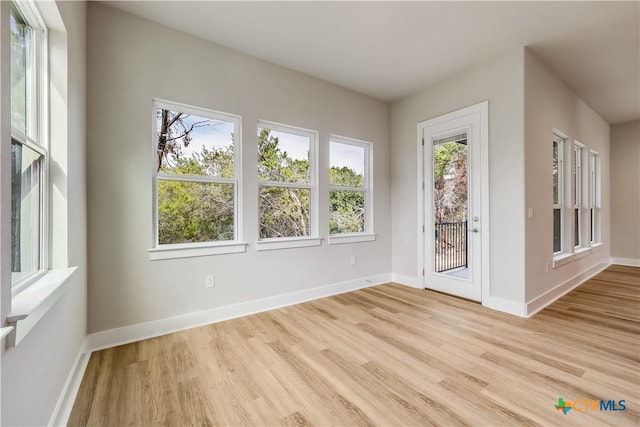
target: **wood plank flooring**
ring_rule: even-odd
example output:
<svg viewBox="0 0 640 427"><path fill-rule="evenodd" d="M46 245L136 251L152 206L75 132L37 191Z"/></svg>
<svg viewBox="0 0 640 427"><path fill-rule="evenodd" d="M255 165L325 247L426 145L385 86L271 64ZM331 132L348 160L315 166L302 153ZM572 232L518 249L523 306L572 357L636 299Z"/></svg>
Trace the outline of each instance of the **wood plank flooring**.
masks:
<svg viewBox="0 0 640 427"><path fill-rule="evenodd" d="M330 425L468 425L485 426L508 425L640 425L640 268L612 266L531 319L523 319L486 309L474 303L433 292L387 284L96 352L92 355L68 424L76 426L165 425L285 426ZM554 407L560 397L569 402L581 399L626 401L626 411L570 411L565 415Z"/></svg>

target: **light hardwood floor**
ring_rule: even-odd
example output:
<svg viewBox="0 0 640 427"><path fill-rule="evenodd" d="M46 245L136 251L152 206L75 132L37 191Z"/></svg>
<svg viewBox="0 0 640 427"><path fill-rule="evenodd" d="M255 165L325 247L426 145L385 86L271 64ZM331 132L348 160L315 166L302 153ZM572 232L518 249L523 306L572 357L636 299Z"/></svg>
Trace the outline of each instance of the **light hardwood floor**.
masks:
<svg viewBox="0 0 640 427"><path fill-rule="evenodd" d="M485 425L639 425L640 354L640 268L612 266L531 319L523 319L486 309L474 303L433 292L388 284L202 327L97 352L92 355L70 418L69 425L230 425ZM582 399L626 400L626 411L610 412L570 410L566 416L554 407L560 396L566 401Z"/></svg>

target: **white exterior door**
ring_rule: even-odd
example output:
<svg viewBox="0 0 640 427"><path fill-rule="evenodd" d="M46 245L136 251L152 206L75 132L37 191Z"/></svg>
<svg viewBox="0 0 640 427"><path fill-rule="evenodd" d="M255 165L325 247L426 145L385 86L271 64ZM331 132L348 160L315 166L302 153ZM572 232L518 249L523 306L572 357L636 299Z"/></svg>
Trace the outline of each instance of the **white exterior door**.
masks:
<svg viewBox="0 0 640 427"><path fill-rule="evenodd" d="M484 248L488 253L488 244L483 245L483 239L488 239L488 197L486 193L488 186L486 166L488 131L488 103L484 102L467 108L422 122L418 126L418 130L421 149L422 195L422 263L425 288L439 291L481 302L483 281L483 264Z"/></svg>

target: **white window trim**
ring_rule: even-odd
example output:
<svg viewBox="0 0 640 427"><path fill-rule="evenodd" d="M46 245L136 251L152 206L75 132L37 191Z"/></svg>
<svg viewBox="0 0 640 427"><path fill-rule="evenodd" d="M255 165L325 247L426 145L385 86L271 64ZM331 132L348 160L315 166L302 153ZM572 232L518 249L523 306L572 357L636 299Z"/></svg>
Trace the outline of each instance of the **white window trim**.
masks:
<svg viewBox="0 0 640 427"><path fill-rule="evenodd" d="M571 189L576 193L572 195L573 199L573 212L575 216L575 211L577 208L578 230L578 235L577 237L579 244L575 246L575 235L572 241L573 251L578 252L581 248L588 247L585 243L584 222L582 216L583 216L584 184L583 166L584 162L584 154L586 146L578 141L574 140L573 149L574 161L572 164L574 170L572 176L575 181L575 185ZM575 233L575 223L571 231Z"/></svg>
<svg viewBox="0 0 640 427"><path fill-rule="evenodd" d="M36 73L31 81L35 84L33 99L27 99L27 115L36 119L28 123L25 132L35 136L31 137L11 126L11 141L15 140L20 144L29 148L40 154L42 160L40 178L40 233L39 240L40 264L38 270L11 284L12 303L16 296L41 280L49 272L49 236L51 229L49 221L49 193L50 189L49 170L50 157L49 150L49 82L48 59L48 31L43 19L35 3L31 1L10 2L13 7L16 7L32 30L34 50L26 65L36 65L36 71L31 66L27 66L26 75Z"/></svg>
<svg viewBox="0 0 640 427"><path fill-rule="evenodd" d="M581 181L576 181L576 192L579 194L573 195L573 181L569 185L571 194L567 194L566 199L561 199L566 203L570 203L572 209L585 207L587 204L589 208L599 206L600 201L599 162L599 152L592 150L588 150L584 144L574 140L573 147L573 155L575 156L578 152L577 148L581 149L581 165L585 165L585 157L588 161L588 171L585 171L583 166L579 175L573 175ZM563 252L554 254L552 262L552 268L557 268L568 264L600 251L604 245L600 242L584 242L583 238L588 235L588 227L581 222L580 226L581 238L581 245L572 247L572 252ZM598 212L594 221L594 226L598 229L594 231L594 238L599 239L599 231ZM594 172L591 156L595 156L596 167ZM562 225L565 226L565 218L562 218ZM568 233L562 233L562 236L566 238ZM582 220L582 209L581 209L580 220ZM572 168L576 164L572 162ZM584 203L588 198L588 204ZM595 190L593 187L595 179ZM576 173L572 169L570 172ZM589 179L586 178L588 172ZM592 175L595 171L596 176ZM596 200L593 200L595 194ZM570 229L574 229L573 225Z"/></svg>
<svg viewBox="0 0 640 427"><path fill-rule="evenodd" d="M263 239L256 242L256 251L262 251L306 247L321 246L322 238L303 236L301 237L287 237Z"/></svg>
<svg viewBox="0 0 640 427"><path fill-rule="evenodd" d="M602 245L601 236L601 222L600 218L601 212L601 172L600 153L594 150L589 150L589 163L590 185L589 199L590 209L593 209L593 217L592 234L593 238L590 242L590 247L597 247Z"/></svg>
<svg viewBox="0 0 640 427"><path fill-rule="evenodd" d="M355 233L334 233L329 235L329 244L355 243L376 240L376 235L374 232L373 170L373 145L371 142L332 134L329 142L333 142L365 148L364 187L354 187L334 185L329 184L329 192L333 190L344 191L359 191L364 193L365 207L365 226L363 232Z"/></svg>
<svg viewBox="0 0 640 427"><path fill-rule="evenodd" d="M375 241L377 238L377 234L373 233L365 233L347 233L331 234L328 238L328 244L331 245L353 243L366 242Z"/></svg>
<svg viewBox="0 0 640 427"><path fill-rule="evenodd" d="M306 189L310 190L309 203L309 218L310 222L309 227L309 236L290 236L274 238L259 238L256 242L256 250L259 251L316 246L320 246L322 240L319 236L318 217L318 195L317 182L318 170L317 166L318 152L318 132L313 130L266 120L258 120L256 130L260 129L267 128L273 131L292 134L309 138L310 143L309 152L309 184L285 182L261 181L258 176L257 185L259 195L260 187L293 188ZM260 233L260 215L258 212L258 237Z"/></svg>
<svg viewBox="0 0 640 427"><path fill-rule="evenodd" d="M42 64L40 75L37 105L41 108L38 112L40 125L38 149L47 151L42 173L43 200L41 200L41 207L44 211L41 217L43 234L42 239L42 269L14 286L9 281L2 285L12 288L8 291L11 295L11 312L5 314L8 326L2 328L2 339L6 339L8 347L16 346L36 325L64 294L77 267L63 267L50 269L51 259L51 250L48 245L52 242L50 235L52 228L49 222L53 219L49 216L50 204L50 188L49 165L51 153L49 128L50 118L49 82L52 78L67 79L66 70L49 70L49 53L48 24L55 25L62 22L57 7L47 7L43 4L36 5L35 1L21 1L19 4L21 13L30 24L35 24L41 31L35 35L40 37L37 60ZM0 14L4 22L8 24L11 6L11 2L0 2ZM16 132L11 129L10 117L9 115L2 119L3 129L7 129L6 137L16 136ZM2 89L10 90L9 74L2 74ZM66 52L67 44L56 43L56 47ZM5 149L11 145L3 145L1 152L7 158ZM2 39L2 44L10 42ZM55 104L60 108L67 107ZM8 166L4 161L2 166ZM41 11L38 6L43 6ZM66 139L60 143L66 143Z"/></svg>
<svg viewBox="0 0 640 427"><path fill-rule="evenodd" d="M57 269L48 271L30 286L12 298L12 307L11 312L6 319L8 325L14 328L8 339L8 344L10 347L18 345L27 334L35 327L38 322L59 299L63 294L70 282L70 279L78 267L69 267L71 268Z"/></svg>
<svg viewBox="0 0 640 427"><path fill-rule="evenodd" d="M151 159L155 159L157 143L156 139L157 127L157 109L167 109L208 118L223 120L234 124L234 133L236 137L234 143L234 178L180 176L169 174L157 173L155 162L151 161L152 181L153 188L152 195L153 217L152 246L148 251L150 260L152 261L246 252L247 243L242 241L242 142L242 116L156 98L152 102L152 130ZM171 244L160 244L158 240L158 205L157 186L158 180L167 180L187 182L202 182L228 184L234 184L234 240L218 241Z"/></svg>
<svg viewBox="0 0 640 427"><path fill-rule="evenodd" d="M228 242L204 242L185 244L163 245L161 247L148 249L150 261L205 256L238 253L246 252L247 243L239 242Z"/></svg>

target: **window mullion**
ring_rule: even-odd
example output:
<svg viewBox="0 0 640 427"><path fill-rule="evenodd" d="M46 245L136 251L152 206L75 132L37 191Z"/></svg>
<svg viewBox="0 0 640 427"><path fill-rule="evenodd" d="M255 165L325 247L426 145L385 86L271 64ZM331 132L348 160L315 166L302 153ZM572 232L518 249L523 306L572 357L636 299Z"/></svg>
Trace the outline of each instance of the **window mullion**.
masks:
<svg viewBox="0 0 640 427"><path fill-rule="evenodd" d="M207 176L193 175L175 175L163 173L158 173L156 177L160 180L170 181L187 182L217 183L222 184L235 184L236 180L232 178L223 178Z"/></svg>
<svg viewBox="0 0 640 427"><path fill-rule="evenodd" d="M272 187L289 188L308 189L310 190L314 187L310 184L306 184L286 182L268 181L259 181L258 185L262 187Z"/></svg>
<svg viewBox="0 0 640 427"><path fill-rule="evenodd" d="M352 191L365 193L369 190L365 187L356 187L348 186L330 185L329 188L332 191Z"/></svg>

